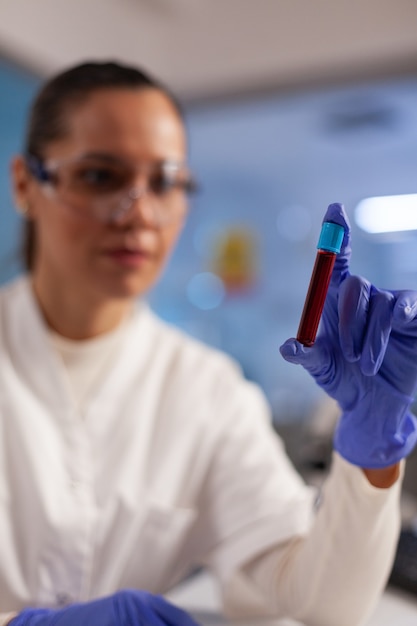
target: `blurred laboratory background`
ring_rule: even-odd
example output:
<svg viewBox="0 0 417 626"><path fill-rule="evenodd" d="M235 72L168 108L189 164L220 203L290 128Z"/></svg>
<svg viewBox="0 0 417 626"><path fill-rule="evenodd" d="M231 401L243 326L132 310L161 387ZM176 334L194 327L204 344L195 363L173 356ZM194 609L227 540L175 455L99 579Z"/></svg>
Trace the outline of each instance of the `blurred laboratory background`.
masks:
<svg viewBox="0 0 417 626"><path fill-rule="evenodd" d="M306 421L323 397L302 369L288 364L279 356L279 345L296 332L312 267L321 220L328 203L343 202L352 224L353 243L352 271L365 275L381 287L417 288L417 132L417 3L411 0L317 0L71 0L0 0L0 281L5 282L22 269L19 260L20 219L13 208L8 179L9 158L20 149L28 105L42 79L70 64L88 59L113 59L145 67L168 84L185 106L190 138L190 162L201 186L191 203L190 216L180 243L163 278L150 297L151 305L162 317L196 337L231 354L239 361L247 377L261 384L271 404L275 425Z"/></svg>

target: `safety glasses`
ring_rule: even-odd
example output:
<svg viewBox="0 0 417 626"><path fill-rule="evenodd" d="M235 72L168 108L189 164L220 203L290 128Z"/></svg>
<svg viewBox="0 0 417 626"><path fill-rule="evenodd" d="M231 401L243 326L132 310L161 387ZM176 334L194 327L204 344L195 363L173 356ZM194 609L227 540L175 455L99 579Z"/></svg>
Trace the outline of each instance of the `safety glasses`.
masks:
<svg viewBox="0 0 417 626"><path fill-rule="evenodd" d="M27 169L48 195L53 197L68 209L88 219L98 220L106 223L117 222L132 210L137 201L146 201L155 226L161 227L181 219L185 215L187 204L187 196L195 191L197 187L194 179L186 165L180 162L169 160L137 165L110 155L100 153L59 160L43 160L35 155L27 154L26 159Z"/></svg>

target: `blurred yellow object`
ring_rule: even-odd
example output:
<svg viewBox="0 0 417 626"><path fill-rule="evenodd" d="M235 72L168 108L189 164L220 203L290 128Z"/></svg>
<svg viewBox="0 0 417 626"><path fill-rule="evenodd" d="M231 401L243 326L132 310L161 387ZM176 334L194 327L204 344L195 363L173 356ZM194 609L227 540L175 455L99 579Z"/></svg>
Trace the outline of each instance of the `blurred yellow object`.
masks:
<svg viewBox="0 0 417 626"><path fill-rule="evenodd" d="M233 293L245 290L254 284L256 276L257 257L256 252L256 247L253 233L248 229L240 226L232 228L222 235L216 243L213 267L213 271L221 278L228 293Z"/></svg>

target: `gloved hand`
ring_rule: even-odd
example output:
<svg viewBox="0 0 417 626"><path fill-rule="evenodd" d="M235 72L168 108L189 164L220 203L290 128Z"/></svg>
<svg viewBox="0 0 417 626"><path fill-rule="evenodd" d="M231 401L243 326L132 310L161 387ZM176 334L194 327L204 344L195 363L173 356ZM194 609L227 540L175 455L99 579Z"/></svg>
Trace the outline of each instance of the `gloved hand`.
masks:
<svg viewBox="0 0 417 626"><path fill-rule="evenodd" d="M11 626L199 626L186 612L169 603L162 597L144 591L124 590L104 598L81 604L74 604L58 610L50 609L26 609L10 622Z"/></svg>
<svg viewBox="0 0 417 626"><path fill-rule="evenodd" d="M395 463L409 454L417 440L417 420L409 409L417 388L417 291L381 291L364 279L349 274L350 246L350 227L342 206L338 204L331 204L323 219L345 226L345 233L341 251L336 260L316 342L312 347L306 348L295 339L289 339L280 348L282 356L289 362L301 364L327 393L338 401L343 412L334 436L334 448L349 462L364 468L382 468Z"/></svg>

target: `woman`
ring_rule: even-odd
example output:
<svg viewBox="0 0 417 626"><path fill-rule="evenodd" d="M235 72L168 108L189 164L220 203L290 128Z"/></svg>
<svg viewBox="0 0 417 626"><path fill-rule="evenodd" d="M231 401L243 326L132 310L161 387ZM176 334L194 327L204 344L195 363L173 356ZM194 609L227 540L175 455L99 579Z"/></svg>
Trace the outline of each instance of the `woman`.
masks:
<svg viewBox="0 0 417 626"><path fill-rule="evenodd" d="M401 461L416 442L415 420L408 410L417 380L416 299L415 292L380 292L361 278L349 276L349 228L341 205L330 205L325 219L344 225L345 235L326 305L322 332L313 348L306 349L291 339L281 349L285 359L303 364L323 387L340 402L343 414L335 439L336 450L322 505L314 512L314 494L294 471L270 425L269 411L259 389L245 381L232 361L161 323L148 309L143 299L158 277L180 233L187 213L186 195L194 184L186 163L186 138L180 109L166 88L137 70L112 63L78 65L54 78L42 88L33 106L24 154L13 161L15 201L27 220L27 274L1 290L0 380L1 422L0 534L3 543L0 564L0 597L4 623L35 625L109 624L186 625L195 622L159 596L196 566L209 566L220 582L225 611L230 615L289 616L322 626L361 625L375 605L389 573L398 534Z"/></svg>

